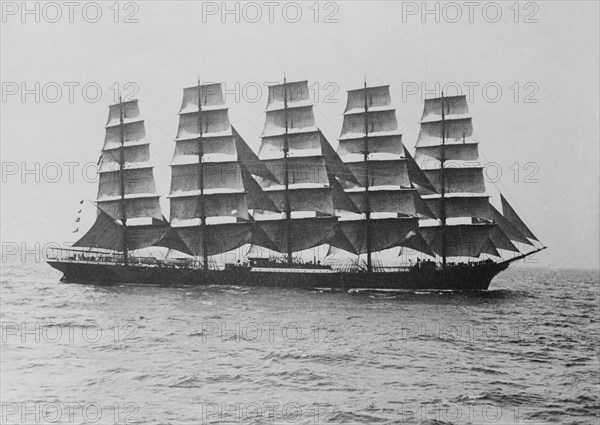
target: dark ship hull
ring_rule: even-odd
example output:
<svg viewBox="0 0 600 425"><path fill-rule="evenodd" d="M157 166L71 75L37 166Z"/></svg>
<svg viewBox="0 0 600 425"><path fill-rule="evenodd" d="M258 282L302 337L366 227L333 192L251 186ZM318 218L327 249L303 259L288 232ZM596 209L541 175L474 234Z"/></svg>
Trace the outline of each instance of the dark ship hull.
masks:
<svg viewBox="0 0 600 425"><path fill-rule="evenodd" d="M328 268L286 267L271 267L229 266L222 270L206 270L194 268L158 266L113 264L51 260L48 264L64 273L62 281L74 283L106 284L127 283L165 285L230 285L287 288L329 288L342 290L361 289L406 290L445 290L468 291L487 290L494 276L508 267L509 262L496 263L488 262L448 266L445 271L434 267L412 267L402 271L384 272L352 272L334 271Z"/></svg>

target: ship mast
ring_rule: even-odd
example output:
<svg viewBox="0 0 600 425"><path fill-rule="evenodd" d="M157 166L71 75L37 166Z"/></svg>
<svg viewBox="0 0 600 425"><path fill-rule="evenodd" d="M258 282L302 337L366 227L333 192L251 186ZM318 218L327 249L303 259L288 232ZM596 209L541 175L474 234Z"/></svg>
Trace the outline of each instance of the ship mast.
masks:
<svg viewBox="0 0 600 425"><path fill-rule="evenodd" d="M198 120L197 122L199 131L198 146L198 165L199 169L198 176L198 184L200 191L198 199L198 203L201 223L201 239L204 270L208 270L208 254L206 236L206 218L204 194L204 174L203 151L203 146L202 113L202 92L200 82L198 78Z"/></svg>
<svg viewBox="0 0 600 425"><path fill-rule="evenodd" d="M284 94L284 108L285 130L283 141L284 165L284 181L285 189L284 196L285 208L286 230L287 260L288 264L292 264L293 261L292 256L292 232L291 209L289 190L289 171L288 156L289 152L288 137L288 115L287 92L287 86L285 74L284 75L284 82L283 86Z"/></svg>
<svg viewBox="0 0 600 425"><path fill-rule="evenodd" d="M441 185L441 212L440 216L441 222L441 241L442 269L445 275L446 263L446 219L445 196L445 171L444 167L445 159L445 138L446 140L445 128L444 94L442 90L441 99L441 119L442 141L440 157L441 167L440 175Z"/></svg>
<svg viewBox="0 0 600 425"><path fill-rule="evenodd" d="M122 230L122 237L123 253L124 265L127 266L129 261L128 256L128 235L126 221L127 223L125 193L125 179L124 175L125 159L124 144L125 140L124 129L124 117L121 97L119 96L120 143L119 164L120 188L121 198L120 202Z"/></svg>
<svg viewBox="0 0 600 425"><path fill-rule="evenodd" d="M368 147L368 110L367 87L366 79L365 77L364 86L364 108L365 112L364 119L365 132L363 153L364 157L365 175L364 185L365 189L365 198L364 203L365 207L366 229L366 238L367 260L367 271L372 273L372 257L371 234L371 215L369 197L369 174L368 170L369 166L368 161L369 154Z"/></svg>

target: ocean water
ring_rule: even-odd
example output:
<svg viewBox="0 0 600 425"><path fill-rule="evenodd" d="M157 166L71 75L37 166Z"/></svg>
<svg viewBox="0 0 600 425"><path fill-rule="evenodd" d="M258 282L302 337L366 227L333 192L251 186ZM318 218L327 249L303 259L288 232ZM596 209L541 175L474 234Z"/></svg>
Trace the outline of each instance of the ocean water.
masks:
<svg viewBox="0 0 600 425"><path fill-rule="evenodd" d="M0 309L2 324L1 371L2 423L79 423L199 424L204 423L299 424L339 423L344 424L572 424L598 424L600 383L599 271L512 268L495 278L488 292L477 294L457 293L349 294L294 290L249 289L240 287L168 287L131 285L95 286L59 283L60 274L44 263L3 262Z"/></svg>

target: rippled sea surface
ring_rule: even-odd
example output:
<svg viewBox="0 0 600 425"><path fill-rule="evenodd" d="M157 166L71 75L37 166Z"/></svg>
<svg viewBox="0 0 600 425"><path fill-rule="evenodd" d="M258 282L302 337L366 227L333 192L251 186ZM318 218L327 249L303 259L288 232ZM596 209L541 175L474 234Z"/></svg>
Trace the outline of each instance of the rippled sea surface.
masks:
<svg viewBox="0 0 600 425"><path fill-rule="evenodd" d="M497 424L598 423L600 381L599 271L512 268L495 278L488 292L476 294L458 293L347 294L292 290L249 289L240 287L169 287L130 285L92 286L59 283L60 274L44 263L3 263L1 294L2 345L1 360L2 423L132 423L157 424L240 423L270 424L291 423L313 424L318 423Z"/></svg>

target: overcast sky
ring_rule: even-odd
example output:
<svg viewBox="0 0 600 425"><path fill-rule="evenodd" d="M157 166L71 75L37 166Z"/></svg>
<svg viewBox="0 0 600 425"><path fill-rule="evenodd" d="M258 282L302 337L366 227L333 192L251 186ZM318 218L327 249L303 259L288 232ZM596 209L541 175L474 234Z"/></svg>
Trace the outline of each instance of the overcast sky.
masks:
<svg viewBox="0 0 600 425"><path fill-rule="evenodd" d="M413 153L422 109L423 88L433 91L437 84L458 86L472 98L471 109L483 163L491 162L490 179L499 168L502 174L497 184L543 242L551 247L538 257L541 265L558 266L599 267L599 2L531 2L514 7L514 2L481 2L471 10L461 2L448 5L429 3L430 10L440 9L439 23L434 12L423 16L420 2L333 2L325 4L279 2L270 7L259 1L249 6L229 4L232 13L222 16L221 2L122 2L117 13L112 1L99 5L81 1L71 11L60 2L50 6L28 4L33 13L22 15L21 2L3 2L1 38L2 109L1 113L2 193L2 240L26 244L71 241L80 198L95 199L96 182L81 175L85 164L98 161L109 104L113 102L115 82L126 96L134 92L146 120L160 194L166 195L182 90L198 80L225 83L231 121L254 150L259 147L267 92L263 84L281 81L285 70L289 81L307 79L314 90L317 123L335 148L340 131L346 90L361 87L365 74L370 85L389 84L406 145ZM73 162L74 177L70 180L68 163ZM86 202L86 212L93 215L93 207ZM22 175L23 168L40 171ZM32 91L23 98L23 88ZM67 86L73 87L72 100Z"/></svg>

